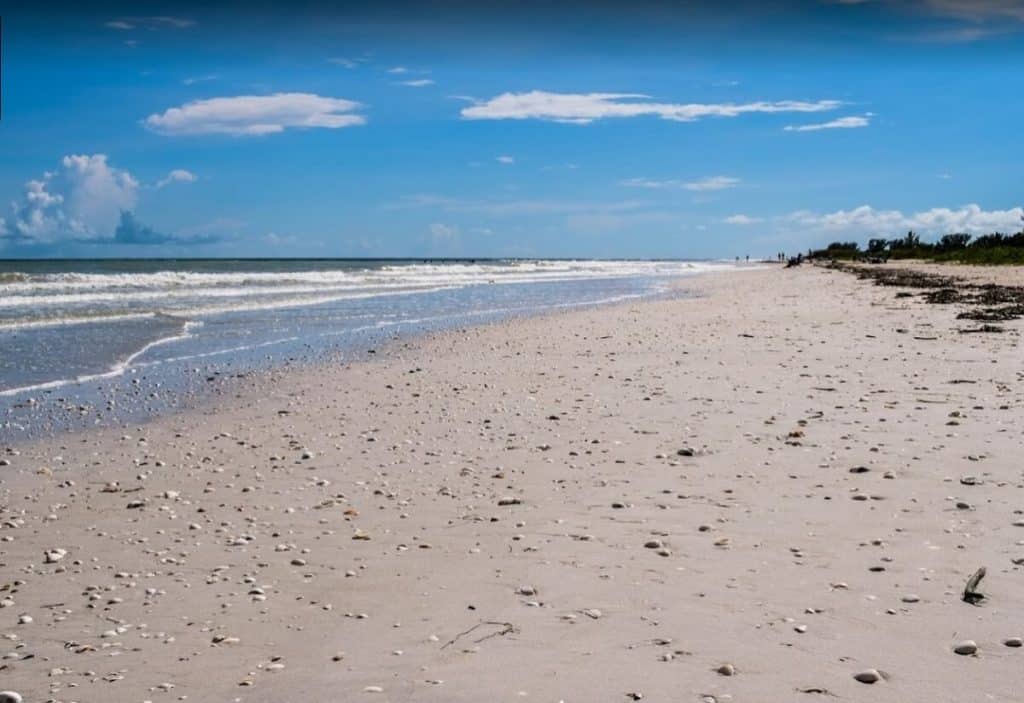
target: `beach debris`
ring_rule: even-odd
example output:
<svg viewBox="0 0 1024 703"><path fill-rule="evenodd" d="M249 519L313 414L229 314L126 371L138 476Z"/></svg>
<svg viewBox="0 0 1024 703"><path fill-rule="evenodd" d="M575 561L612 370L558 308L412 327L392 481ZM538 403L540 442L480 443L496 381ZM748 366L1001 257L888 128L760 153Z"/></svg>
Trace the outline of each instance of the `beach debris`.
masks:
<svg viewBox="0 0 1024 703"><path fill-rule="evenodd" d="M442 645L440 649L444 649L455 643L460 639L474 632L480 628L489 626L500 628L488 634L472 641L477 644L491 638L502 636L518 632L518 630L511 622L489 621L481 621L475 625L459 633L454 637Z"/></svg>
<svg viewBox="0 0 1024 703"><path fill-rule="evenodd" d="M44 551L44 563L51 564L61 561L67 554L67 550L60 548Z"/></svg>
<svg viewBox="0 0 1024 703"><path fill-rule="evenodd" d="M882 674L876 669L868 669L855 673L852 677L857 681L866 684L873 684L882 680L883 678Z"/></svg>
<svg viewBox="0 0 1024 703"><path fill-rule="evenodd" d="M981 581L986 576L986 568L982 566L974 572L967 582L962 595L962 600L967 603L974 605L979 603L987 597L977 590Z"/></svg>
<svg viewBox="0 0 1024 703"><path fill-rule="evenodd" d="M954 653L963 656L975 655L978 650L978 646L974 640L965 640L956 644L953 649Z"/></svg>

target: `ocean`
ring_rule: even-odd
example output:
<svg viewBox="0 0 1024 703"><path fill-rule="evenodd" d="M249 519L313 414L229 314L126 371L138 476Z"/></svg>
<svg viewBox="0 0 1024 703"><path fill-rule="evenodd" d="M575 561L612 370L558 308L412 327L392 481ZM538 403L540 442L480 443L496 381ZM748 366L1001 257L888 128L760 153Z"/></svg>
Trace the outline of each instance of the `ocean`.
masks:
<svg viewBox="0 0 1024 703"><path fill-rule="evenodd" d="M112 404L111 393L125 387L139 397L141 378L165 400L140 402L129 405L161 406L177 391L197 389L195 377L210 378L210 374L238 373L360 349L395 336L574 307L597 305L663 294L675 278L738 266L727 262L686 261L447 260L53 260L0 262L0 413L6 413L7 431L29 431L41 400L56 400L88 416L91 405Z"/></svg>

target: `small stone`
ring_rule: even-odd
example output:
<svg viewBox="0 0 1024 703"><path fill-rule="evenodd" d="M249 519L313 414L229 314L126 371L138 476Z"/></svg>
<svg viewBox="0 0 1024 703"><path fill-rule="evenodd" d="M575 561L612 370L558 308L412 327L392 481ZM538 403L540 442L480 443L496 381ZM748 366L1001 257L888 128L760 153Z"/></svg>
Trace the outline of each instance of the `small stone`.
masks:
<svg viewBox="0 0 1024 703"><path fill-rule="evenodd" d="M1010 637L1003 641L1004 646L1015 648L1019 648L1024 646L1024 640L1020 637Z"/></svg>
<svg viewBox="0 0 1024 703"><path fill-rule="evenodd" d="M55 549L44 552L44 563L49 564L55 563L61 561L67 554L67 550L60 548Z"/></svg>
<svg viewBox="0 0 1024 703"><path fill-rule="evenodd" d="M920 601L920 597L915 594L907 594L901 597L902 602L907 603L917 603Z"/></svg>
<svg viewBox="0 0 1024 703"><path fill-rule="evenodd" d="M2 691L0 694L0 703L22 703L23 699L19 693L12 691Z"/></svg>
<svg viewBox="0 0 1024 703"><path fill-rule="evenodd" d="M964 640L956 645L953 650L956 654L964 656L972 655L976 654L978 647L976 643L972 640Z"/></svg>
<svg viewBox="0 0 1024 703"><path fill-rule="evenodd" d="M383 688L379 686L367 686L363 688L363 692L368 693L383 693Z"/></svg>
<svg viewBox="0 0 1024 703"><path fill-rule="evenodd" d="M716 669L717 673L723 676L731 676L735 675L736 671L734 665L726 663L720 666Z"/></svg>
<svg viewBox="0 0 1024 703"><path fill-rule="evenodd" d="M497 505L501 507L519 505L521 504L521 500L519 498L511 497L503 497L498 500Z"/></svg>
<svg viewBox="0 0 1024 703"><path fill-rule="evenodd" d="M597 619L601 618L603 614L601 610L595 608L583 609L583 613L587 616L593 619Z"/></svg>
<svg viewBox="0 0 1024 703"><path fill-rule="evenodd" d="M873 684L881 680L882 678L881 674L876 669L868 669L854 674L853 678L859 682L866 684Z"/></svg>

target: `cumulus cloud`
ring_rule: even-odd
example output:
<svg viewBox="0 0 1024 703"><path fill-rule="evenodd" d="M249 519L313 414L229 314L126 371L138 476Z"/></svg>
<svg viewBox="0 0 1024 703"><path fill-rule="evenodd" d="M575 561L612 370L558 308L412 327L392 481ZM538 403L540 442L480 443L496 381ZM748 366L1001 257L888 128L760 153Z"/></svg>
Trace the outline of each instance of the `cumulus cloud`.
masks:
<svg viewBox="0 0 1024 703"><path fill-rule="evenodd" d="M11 204L11 215L7 220L0 220L0 243L19 245L36 245L70 241L86 244L129 244L208 243L216 238L207 235L181 236L160 233L140 223L133 213L138 200L140 184L129 172L111 165L104 154L64 156L58 168L26 183L23 196ZM175 169L162 182L195 180L195 175L182 169Z"/></svg>
<svg viewBox="0 0 1024 703"><path fill-rule="evenodd" d="M800 125L789 125L784 128L785 131L802 132L807 132L834 129L847 129L868 127L870 123L871 114L861 116L850 116L837 119L823 123Z"/></svg>
<svg viewBox="0 0 1024 703"><path fill-rule="evenodd" d="M197 235L186 237L161 233L139 222L133 212L122 210L119 223L116 229L112 240L97 240L97 243L112 243L134 245L187 244L193 245L214 243L221 238L211 235Z"/></svg>
<svg viewBox="0 0 1024 703"><path fill-rule="evenodd" d="M128 244L162 244L174 241L172 237L159 233L137 221L133 213L129 211L122 211L119 223L114 232L114 242Z"/></svg>
<svg viewBox="0 0 1024 703"><path fill-rule="evenodd" d="M256 136L278 133L290 128L324 128L333 129L365 124L365 117L354 112L362 106L358 102L306 93L277 93L271 95L259 96L251 95L215 98L195 101L148 116L144 121L145 126L156 133L173 136L184 136L210 134L222 134L236 136Z"/></svg>
<svg viewBox="0 0 1024 703"><path fill-rule="evenodd" d="M129 172L111 166L104 154L89 155L68 155L63 158L58 169L26 183L23 197L13 203L5 237L11 240L42 243L68 238L87 240L109 236L116 226L122 211L134 209L140 184Z"/></svg>
<svg viewBox="0 0 1024 703"><path fill-rule="evenodd" d="M934 208L913 213L904 213L898 210L879 210L867 205L848 210L843 210L821 214L808 211L799 211L787 216L790 222L809 227L834 232L844 232L872 235L895 236L908 230L932 236L953 233L981 234L995 231L1014 232L1021 230L1024 208L1018 207L1005 210L985 210L976 204L968 204L956 209L944 208Z"/></svg>
<svg viewBox="0 0 1024 703"><path fill-rule="evenodd" d="M718 191L735 187L741 182L739 178L727 176L712 176L694 181L668 180L656 180L640 178L633 178L622 181L622 185L630 187L636 187L652 189L680 189L698 192Z"/></svg>
<svg viewBox="0 0 1024 703"><path fill-rule="evenodd" d="M813 113L834 110L843 103L835 100L822 100L811 102L786 100L773 102L727 103L706 104L702 103L662 103L651 101L647 95L630 93L555 93L535 90L523 93L504 93L485 101L478 101L460 111L463 118L473 120L535 119L578 124L586 124L600 119L651 116L673 121L688 122L707 117L735 117L750 113Z"/></svg>
<svg viewBox="0 0 1024 703"><path fill-rule="evenodd" d="M198 177L190 171L183 169L173 169L163 178L156 183L156 188L160 189L172 183L178 182L183 183L193 183L198 180Z"/></svg>
<svg viewBox="0 0 1024 703"><path fill-rule="evenodd" d="M754 217L742 214L735 214L724 219L724 223L732 225L745 226L759 223L763 221L763 219L758 217Z"/></svg>

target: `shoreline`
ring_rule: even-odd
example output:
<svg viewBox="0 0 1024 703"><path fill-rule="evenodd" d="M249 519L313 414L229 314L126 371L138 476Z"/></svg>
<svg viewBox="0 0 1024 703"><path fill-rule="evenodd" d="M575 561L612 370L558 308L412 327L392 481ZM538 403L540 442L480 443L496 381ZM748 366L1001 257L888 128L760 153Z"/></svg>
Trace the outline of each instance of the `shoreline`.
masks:
<svg viewBox="0 0 1024 703"><path fill-rule="evenodd" d="M161 391L164 398L157 408L134 407L121 414L120 409L93 425L75 425L68 419L82 407L79 401L98 407L98 400L113 392L128 393L137 382L136 372L145 372L149 364L132 368L131 361L153 346L179 339L180 335L150 343L110 370L79 379L61 379L54 388L48 384L0 392L0 399L9 398L14 402L8 408L8 429L11 422L11 410L28 408L32 411L44 411L48 402L51 415L63 410L65 417L64 424L53 429L47 419L47 429L36 434L26 433L0 440L0 447L47 440L55 441L66 435L74 435L99 429L146 425L166 416L212 411L213 405L226 395L236 396L282 373L317 373L334 371L337 366L379 360L394 346L407 342L424 341L468 328L509 324L521 320L569 314L576 311L606 308L631 304L641 300L662 300L690 295L691 282L706 276L732 272L709 272L677 277L665 290L627 295L611 300L581 300L535 309L530 307L498 313L488 310L474 311L445 322L443 318L403 322L400 327L412 326L411 330L398 332L386 327L365 331L361 340L350 339L348 347L330 346L305 352L303 356L233 369L234 359L202 368L184 369L174 388L168 390L164 381L146 381L152 390ZM216 387L204 386L194 379L185 379L190 374L205 375L207 382L216 381ZM37 416L21 420L42 420ZM43 394L42 401L33 394ZM95 385L98 380L108 385Z"/></svg>
<svg viewBox="0 0 1024 703"><path fill-rule="evenodd" d="M814 700L823 696L866 701L955 700L970 696L1011 702L1024 684L1019 650L1003 643L1024 635L1024 534L1017 453L1024 423L1024 396L1019 387L1019 321L999 335L959 335L952 312L824 268L771 269L681 280L705 296L646 300L443 331L401 341L374 361L271 372L233 397L129 430L113 427L19 445L19 455L2 454L0 557L7 582L0 622L9 642L2 686L33 700L328 700L427 701ZM988 566L980 608L960 602L965 581L980 566ZM974 657L953 653L964 639L977 643ZM853 679L868 670L882 672L874 685Z"/></svg>

